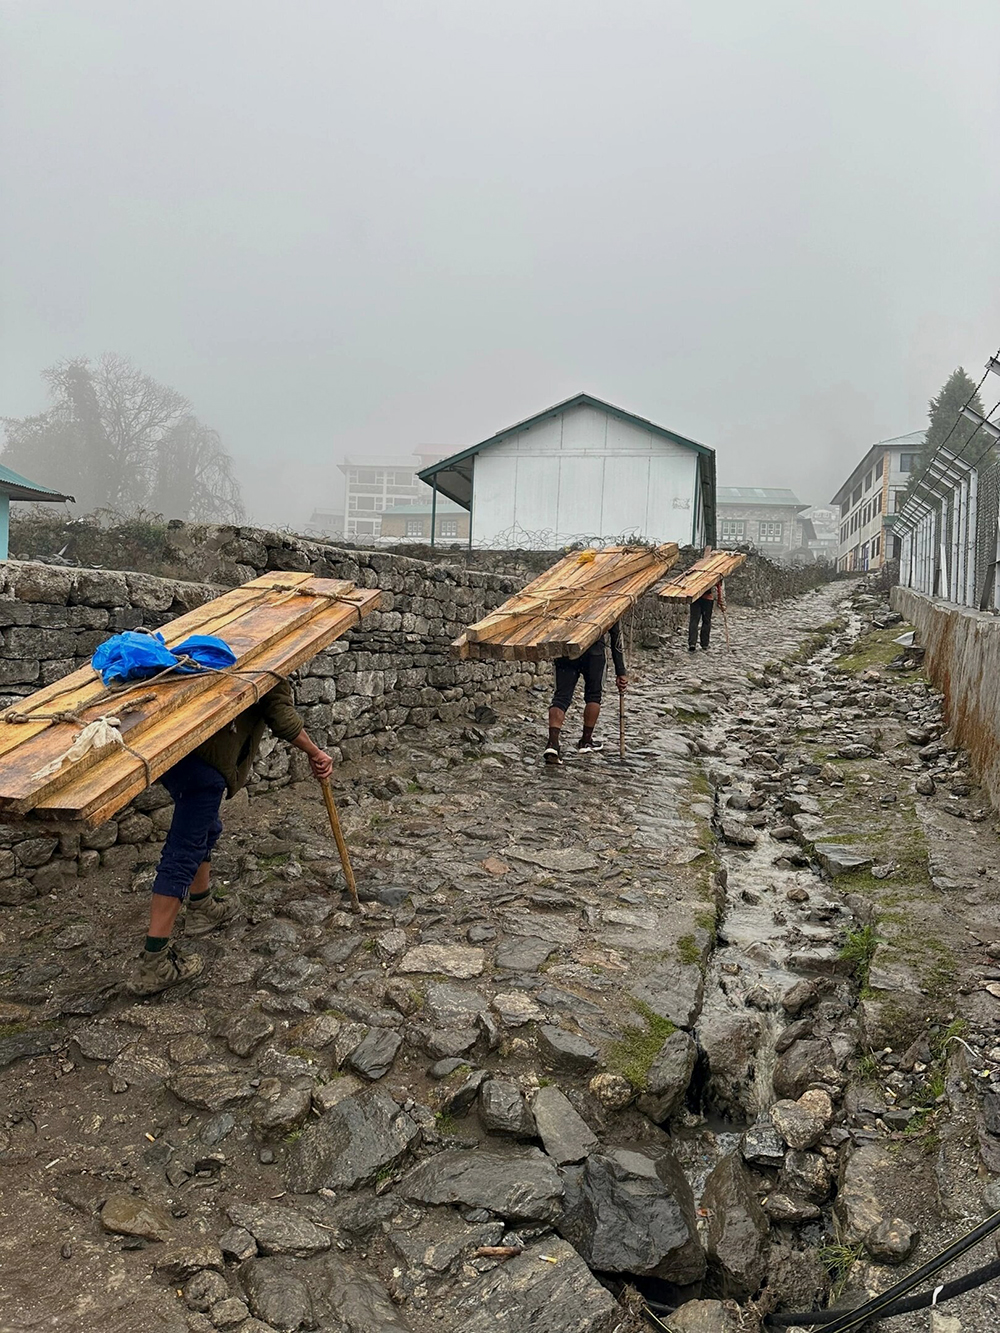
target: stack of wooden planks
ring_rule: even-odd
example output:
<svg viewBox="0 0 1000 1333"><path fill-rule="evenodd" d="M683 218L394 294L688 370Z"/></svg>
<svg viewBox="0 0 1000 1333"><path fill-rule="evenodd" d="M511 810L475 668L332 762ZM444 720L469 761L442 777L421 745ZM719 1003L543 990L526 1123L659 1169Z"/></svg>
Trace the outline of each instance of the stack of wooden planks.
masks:
<svg viewBox="0 0 1000 1333"><path fill-rule="evenodd" d="M690 602L701 597L720 581L742 565L746 559L746 554L714 551L705 555L690 567L667 582L656 591L660 598L682 602Z"/></svg>
<svg viewBox="0 0 1000 1333"><path fill-rule="evenodd" d="M557 563L496 610L466 630L451 646L453 655L461 659L541 661L580 656L677 562L678 545L670 543L659 546L615 546L596 551L573 552Z"/></svg>
<svg viewBox="0 0 1000 1333"><path fill-rule="evenodd" d="M157 777L204 742L275 685L380 606L382 594L342 581L284 572L263 575L170 622L161 630L169 647L196 633L223 637L238 658L235 666L223 672L180 674L108 688L89 665L31 695L0 715L0 820L54 821L93 827L111 818ZM95 749L45 775L44 770L60 759L88 723L117 716L125 745Z"/></svg>

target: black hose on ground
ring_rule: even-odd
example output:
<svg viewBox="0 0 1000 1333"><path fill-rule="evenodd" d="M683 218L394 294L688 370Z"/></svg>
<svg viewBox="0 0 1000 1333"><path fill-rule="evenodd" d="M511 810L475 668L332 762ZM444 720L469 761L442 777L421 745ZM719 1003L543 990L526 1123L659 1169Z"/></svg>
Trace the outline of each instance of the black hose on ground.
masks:
<svg viewBox="0 0 1000 1333"><path fill-rule="evenodd" d="M932 1290L902 1298L880 1312L877 1319L886 1319L944 1303L950 1299L975 1289L1000 1276L1000 1258L966 1275ZM777 1315L769 1317L766 1321L769 1327L810 1326L824 1326L846 1312L835 1310L827 1310L805 1315Z"/></svg>
<svg viewBox="0 0 1000 1333"><path fill-rule="evenodd" d="M826 1333L850 1333L866 1322L934 1304L933 1291L916 1298L921 1304L895 1309L918 1286L938 1273L961 1255L1000 1228L1000 1210L970 1232L952 1243L885 1292L851 1311L827 1311L767 1316L765 1323L769 1328L806 1327L822 1327ZM948 1298L944 1293L948 1291L953 1295L969 1290L1000 1274L1000 1261L995 1261L974 1273L943 1285L937 1301Z"/></svg>

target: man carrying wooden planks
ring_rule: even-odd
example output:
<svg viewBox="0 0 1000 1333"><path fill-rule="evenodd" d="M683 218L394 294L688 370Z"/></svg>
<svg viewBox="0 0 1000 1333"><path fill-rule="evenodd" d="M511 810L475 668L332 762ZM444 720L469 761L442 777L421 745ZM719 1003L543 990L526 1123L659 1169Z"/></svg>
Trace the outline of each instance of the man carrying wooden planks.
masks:
<svg viewBox="0 0 1000 1333"><path fill-rule="evenodd" d="M555 691L549 713L549 736L543 759L547 765L562 765L560 738L567 711L572 701L578 681L582 676L584 683L584 706L582 735L577 747L578 754L587 754L602 750L603 742L592 737L600 712L606 666L606 639L609 638L618 691L624 692L628 684L620 621L611 626L609 635L603 636L577 658L561 657L555 659Z"/></svg>
<svg viewBox="0 0 1000 1333"><path fill-rule="evenodd" d="M710 643L712 611L717 602L721 611L725 609L723 580L720 578L716 584L708 589L702 596L691 601L690 608L688 636L688 649L692 654L697 651L699 639L701 650L708 651Z"/></svg>
<svg viewBox="0 0 1000 1333"><path fill-rule="evenodd" d="M132 994L147 997L200 974L204 962L198 954L180 955L169 942L182 902L187 898L185 934L194 937L205 935L229 922L235 912L231 902L211 897L209 886L211 852L221 832L220 807L224 795L231 797L247 784L265 729L306 753L314 776L321 781L330 778L334 761L310 739L295 708L290 687L283 679L257 702L161 776L161 781L175 802L173 817L153 884L148 934L142 954L127 985Z"/></svg>

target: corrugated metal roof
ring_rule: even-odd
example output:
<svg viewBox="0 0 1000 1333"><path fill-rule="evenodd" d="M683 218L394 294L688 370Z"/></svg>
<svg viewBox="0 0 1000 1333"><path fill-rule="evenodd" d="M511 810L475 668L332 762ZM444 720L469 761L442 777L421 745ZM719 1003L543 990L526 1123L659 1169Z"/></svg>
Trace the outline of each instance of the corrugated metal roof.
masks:
<svg viewBox="0 0 1000 1333"><path fill-rule="evenodd" d="M719 487L717 491L717 499L720 506L727 503L787 505L805 508L792 491L786 488L736 487Z"/></svg>
<svg viewBox="0 0 1000 1333"><path fill-rule="evenodd" d="M74 497L57 492L52 489L29 480L0 463L0 491L12 499L35 500L57 502L72 501Z"/></svg>

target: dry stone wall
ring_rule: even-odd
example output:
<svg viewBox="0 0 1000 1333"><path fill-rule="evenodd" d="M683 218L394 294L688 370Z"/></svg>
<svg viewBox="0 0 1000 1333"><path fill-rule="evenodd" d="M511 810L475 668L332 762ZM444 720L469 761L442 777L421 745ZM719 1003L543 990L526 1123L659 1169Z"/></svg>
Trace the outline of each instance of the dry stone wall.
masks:
<svg viewBox="0 0 1000 1333"><path fill-rule="evenodd" d="M383 590L384 607L300 671L294 688L309 733L330 751L338 765L396 747L400 729L471 717L533 683L548 667L521 663L455 662L447 648L463 627L497 605L519 587L521 581L495 574L428 564L378 552L326 554L321 573ZM113 570L78 569L11 561L0 566L0 706L16 705L24 696L87 663L97 643L122 629L159 626L219 594L221 587ZM154 861L170 818L170 801L156 785L115 821L90 834L53 835L39 829L0 827L0 905L26 901L44 892L56 892L67 876L92 873L100 864L133 866ZM250 794L306 776L305 758L285 745L265 741Z"/></svg>

